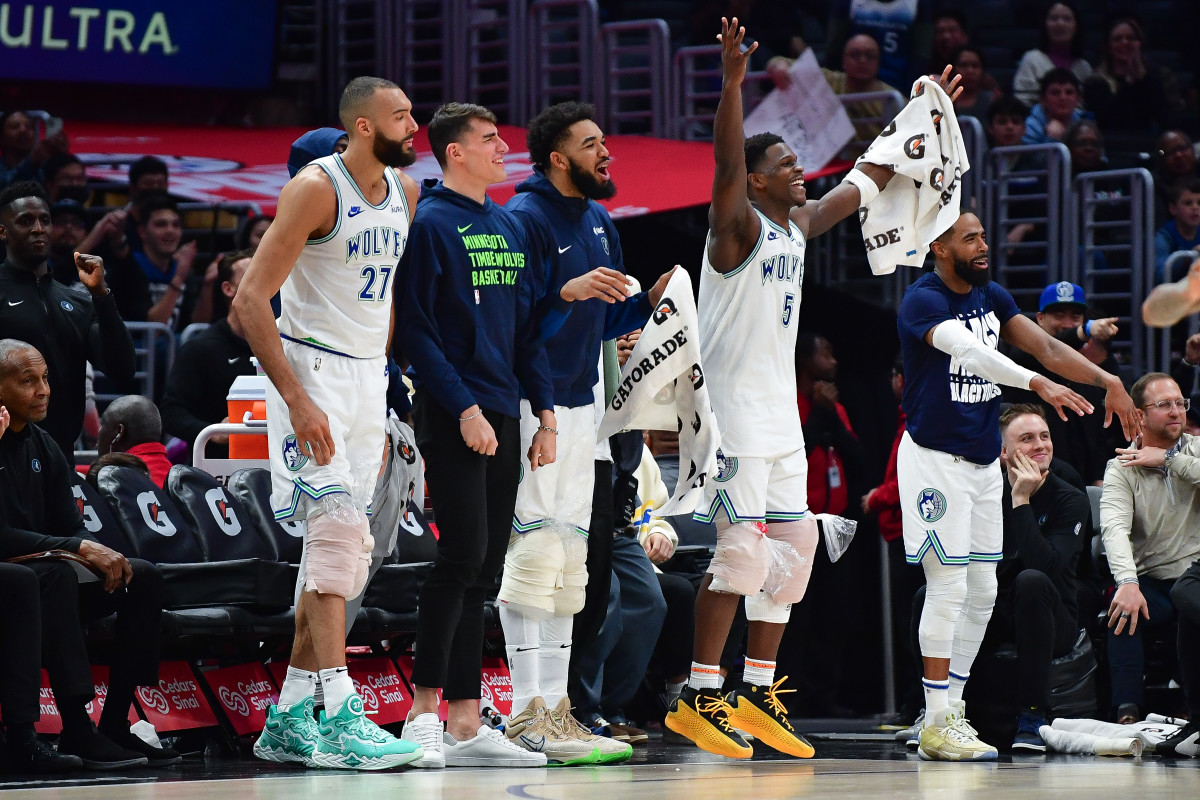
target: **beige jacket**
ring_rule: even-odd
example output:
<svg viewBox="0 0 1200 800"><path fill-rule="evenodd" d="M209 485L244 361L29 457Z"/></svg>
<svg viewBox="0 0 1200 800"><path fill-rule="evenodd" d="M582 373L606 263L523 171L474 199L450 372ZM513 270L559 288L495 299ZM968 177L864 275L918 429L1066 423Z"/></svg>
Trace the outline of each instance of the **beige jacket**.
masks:
<svg viewBox="0 0 1200 800"><path fill-rule="evenodd" d="M1159 469L1122 466L1116 458L1108 461L1100 504L1100 526L1111 572L1118 583L1143 576L1166 580L1176 580L1200 555L1200 438L1184 433L1182 437L1181 449L1171 462L1168 476Z"/></svg>

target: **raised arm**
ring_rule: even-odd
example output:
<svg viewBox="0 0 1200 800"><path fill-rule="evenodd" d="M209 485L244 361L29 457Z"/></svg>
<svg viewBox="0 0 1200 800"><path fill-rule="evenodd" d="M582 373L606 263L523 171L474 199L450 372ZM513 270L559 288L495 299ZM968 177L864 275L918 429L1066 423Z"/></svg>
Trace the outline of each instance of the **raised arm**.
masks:
<svg viewBox="0 0 1200 800"><path fill-rule="evenodd" d="M751 44L744 53L740 48L746 33L736 17L731 22L722 17L722 33L718 37L722 46L722 89L714 124L714 146L715 166L711 206L709 212L711 239L709 246L709 260L715 270L724 272L736 269L750 253L758 236L760 223L748 197L742 93L749 57L757 47L757 43Z"/></svg>
<svg viewBox="0 0 1200 800"><path fill-rule="evenodd" d="M1001 337L1012 345L1032 355L1047 368L1067 379L1103 388L1106 392L1105 401L1105 427L1109 426L1114 413L1119 417L1126 439L1133 440L1137 430L1133 403L1118 377L1101 369L1075 350L1052 337L1027 317L1018 314L1007 321L1001 328Z"/></svg>
<svg viewBox="0 0 1200 800"><path fill-rule="evenodd" d="M1142 313L1144 324L1153 327L1168 327L1172 326L1190 314L1200 311L1200 257L1191 266L1187 275L1177 282L1164 284L1154 287L1143 303Z"/></svg>

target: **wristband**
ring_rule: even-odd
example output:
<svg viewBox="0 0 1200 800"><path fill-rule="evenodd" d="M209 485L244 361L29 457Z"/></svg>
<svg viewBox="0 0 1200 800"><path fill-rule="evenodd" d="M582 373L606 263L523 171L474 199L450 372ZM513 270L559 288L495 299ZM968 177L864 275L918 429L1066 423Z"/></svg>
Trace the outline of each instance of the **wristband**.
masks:
<svg viewBox="0 0 1200 800"><path fill-rule="evenodd" d="M860 170L855 169L851 169L841 183L848 183L858 188L860 195L859 207L863 207L867 206L877 197L880 192L879 188L873 179Z"/></svg>
<svg viewBox="0 0 1200 800"><path fill-rule="evenodd" d="M483 414L482 409L474 414L467 417L462 417L457 420L461 423L475 419Z"/></svg>
<svg viewBox="0 0 1200 800"><path fill-rule="evenodd" d="M552 434L556 435L560 432L555 428L538 424L538 430L546 431Z"/></svg>
<svg viewBox="0 0 1200 800"><path fill-rule="evenodd" d="M1088 320L1084 325L1084 332L1086 337L1090 339L1091 337L1091 332L1092 324L1095 320Z"/></svg>
<svg viewBox="0 0 1200 800"><path fill-rule="evenodd" d="M1140 586L1138 577L1134 577L1132 578L1128 578L1118 581L1116 585L1119 587L1120 586L1130 583Z"/></svg>

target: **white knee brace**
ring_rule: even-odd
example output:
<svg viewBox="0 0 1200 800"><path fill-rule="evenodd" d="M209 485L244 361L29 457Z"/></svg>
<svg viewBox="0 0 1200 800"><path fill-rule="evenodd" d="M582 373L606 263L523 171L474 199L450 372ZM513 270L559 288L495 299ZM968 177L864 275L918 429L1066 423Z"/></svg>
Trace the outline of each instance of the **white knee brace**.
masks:
<svg viewBox="0 0 1200 800"><path fill-rule="evenodd" d="M931 550L923 560L926 577L926 594L919 626L919 639L922 656L934 658L951 658L956 626L967 596L967 566L942 565Z"/></svg>
<svg viewBox="0 0 1200 800"><path fill-rule="evenodd" d="M746 597L745 604L746 617L748 621L759 621L771 623L786 624L790 619L792 604L776 601L764 592L760 592Z"/></svg>

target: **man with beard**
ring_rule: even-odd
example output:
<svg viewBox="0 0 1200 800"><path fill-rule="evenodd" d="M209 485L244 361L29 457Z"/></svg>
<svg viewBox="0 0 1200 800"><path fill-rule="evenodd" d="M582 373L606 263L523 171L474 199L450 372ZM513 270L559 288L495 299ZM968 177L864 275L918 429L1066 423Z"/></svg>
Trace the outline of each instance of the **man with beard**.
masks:
<svg viewBox="0 0 1200 800"><path fill-rule="evenodd" d="M45 356L57 397L41 427L56 441L68 461L73 463L74 445L83 427L85 411L85 375L89 361L120 385L133 378L136 360L134 346L120 314L114 295L107 286L104 261L97 256L72 253L76 275L84 291L75 290L53 279L48 261L57 232L41 185L25 181L11 186L0 194L0 240L7 246L7 258L0 265L0 338L13 338L29 343Z"/></svg>
<svg viewBox="0 0 1200 800"><path fill-rule="evenodd" d="M1044 367L1068 379L1105 389L1106 425L1116 413L1129 439L1135 427L1133 404L1118 377L1104 371L1021 314L1010 294L989 278L987 242L982 224L974 214L965 213L930 245L936 267L909 286L897 317L906 382L902 403L908 426L897 452L897 467L907 561L924 567L928 589L918 632L924 667L925 714L918 753L926 760L996 760L997 749L980 741L966 720L962 693L993 608L997 591L996 565L1003 555L999 416L1000 384L1034 391L1065 420L1067 413L1092 413L1094 407L1074 391L1018 365L995 349L1000 338L1035 357Z"/></svg>
<svg viewBox="0 0 1200 800"><path fill-rule="evenodd" d="M585 584L602 582L607 589L611 569L611 524L582 541L591 524L594 489L600 487L596 505L612 509L611 461L595 458L596 423L605 403L595 396L602 342L643 327L672 273L665 273L651 290L633 295L625 274L619 237L607 210L596 201L613 197L617 189L609 174L609 154L591 104L565 102L546 108L528 123L527 144L535 174L519 185L507 206L525 229L533 271L535 313L550 365L558 433L558 461L521 475L499 605L513 683L513 717L506 732L513 741L528 744L538 738L524 734L540 718L569 716L568 669L571 660L574 616L585 608ZM568 739L549 741L544 750L550 759L570 762L590 756L599 747L602 763L625 760L633 753L628 744L588 734L577 726L570 726ZM538 427L527 400L522 400L521 448L530 446ZM576 542L561 542L559 528ZM598 625L580 635L595 635Z"/></svg>
<svg viewBox="0 0 1200 800"><path fill-rule="evenodd" d="M417 196L416 182L394 169L415 162L412 139L417 129L408 98L392 81L363 76L349 82L340 99L339 114L350 140L346 152L320 158L300 171L281 191L277 215L247 269L233 303L246 338L270 380L267 401L273 508L277 519L307 519L304 553L307 574L296 606L296 633L286 678L253 753L266 760L347 769L385 769L421 758L421 748L385 732L367 718L345 664L345 599L358 596L366 581L373 543L365 513L385 448L387 356L392 318L392 274L405 247ZM317 721L313 716L316 681L321 681L325 707ZM279 291L282 313L276 324L269 301Z"/></svg>

